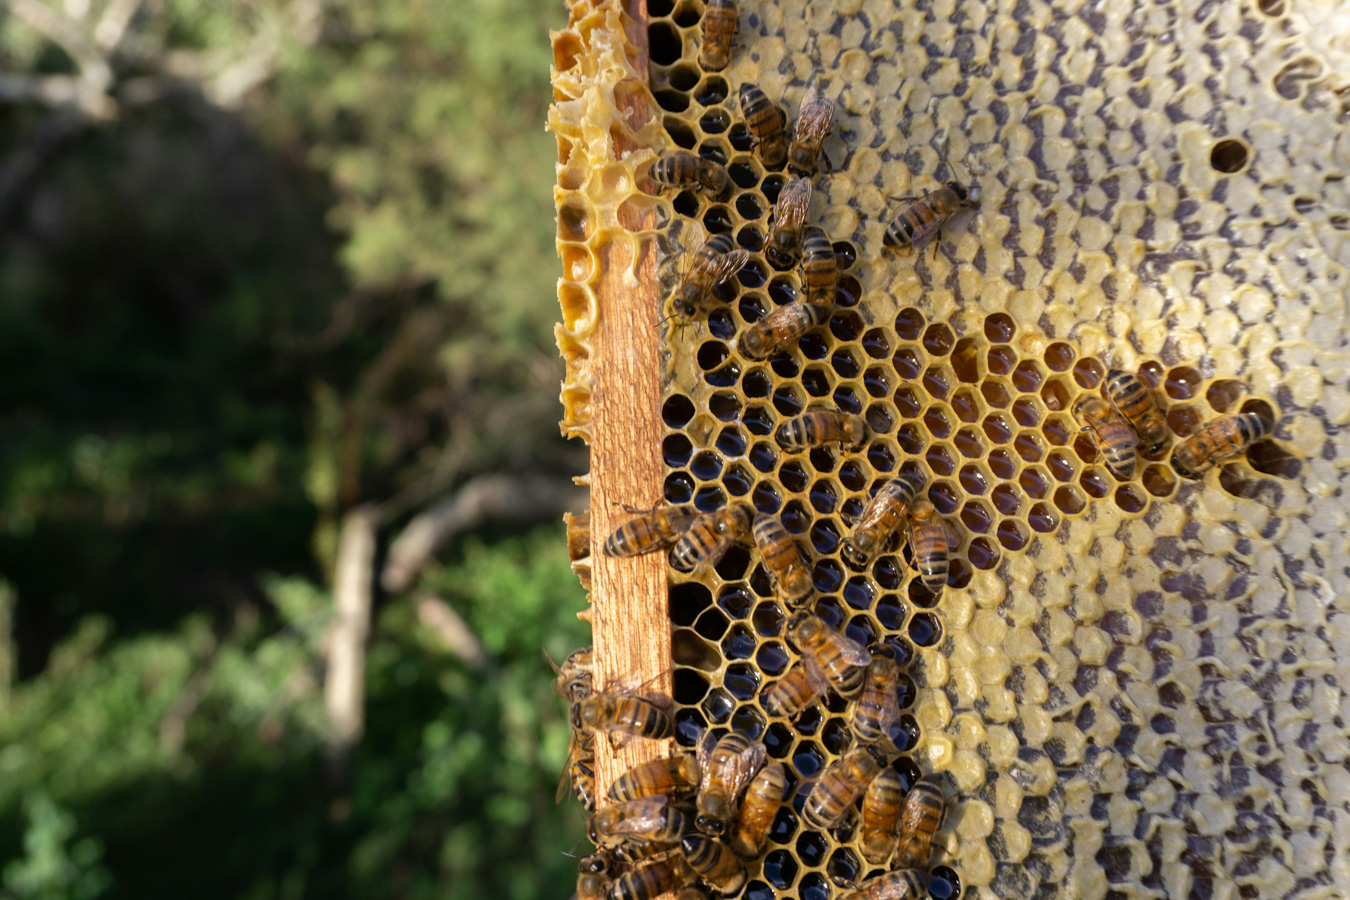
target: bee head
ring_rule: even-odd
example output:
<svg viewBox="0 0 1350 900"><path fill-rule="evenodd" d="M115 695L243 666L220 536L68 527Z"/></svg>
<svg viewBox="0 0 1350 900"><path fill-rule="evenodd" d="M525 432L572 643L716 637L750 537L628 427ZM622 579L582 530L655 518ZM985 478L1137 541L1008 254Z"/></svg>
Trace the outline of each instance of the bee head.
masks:
<svg viewBox="0 0 1350 900"><path fill-rule="evenodd" d="M867 545L869 542L865 533L847 538L842 542L840 552L845 561L857 569L866 566Z"/></svg>
<svg viewBox="0 0 1350 900"><path fill-rule="evenodd" d="M697 818L695 823L696 827L700 832L716 837L721 836L725 830L725 822L720 819L704 814L700 814ZM686 838L686 842L690 839Z"/></svg>

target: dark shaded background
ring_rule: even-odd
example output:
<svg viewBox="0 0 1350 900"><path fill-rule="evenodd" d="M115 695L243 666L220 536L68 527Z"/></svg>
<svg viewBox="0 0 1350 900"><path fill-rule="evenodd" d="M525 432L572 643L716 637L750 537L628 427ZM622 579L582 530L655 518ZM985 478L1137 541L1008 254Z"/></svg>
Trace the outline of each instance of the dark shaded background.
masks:
<svg viewBox="0 0 1350 900"><path fill-rule="evenodd" d="M411 584L374 593L363 738L335 757L323 695L340 524L351 509L365 510L377 528L377 573L391 544L412 519L494 474L564 485L587 464L558 434L552 141L542 128L550 95L548 29L566 21L561 6L541 0L278 0L208 4L190 0L10 0L0 8L0 898L566 897L581 818L552 798L568 735L540 648L559 658L586 639L573 613L584 604L555 511L531 506L532 490L452 534ZM466 645L418 622L426 602L457 613L469 634Z"/></svg>

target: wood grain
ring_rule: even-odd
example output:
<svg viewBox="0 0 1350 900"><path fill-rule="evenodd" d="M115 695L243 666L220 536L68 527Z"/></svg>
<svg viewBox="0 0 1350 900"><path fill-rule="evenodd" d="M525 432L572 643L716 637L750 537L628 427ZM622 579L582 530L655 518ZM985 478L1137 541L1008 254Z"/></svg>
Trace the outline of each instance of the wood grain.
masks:
<svg viewBox="0 0 1350 900"><path fill-rule="evenodd" d="M599 329L595 343L592 424L591 508L592 522L592 619L597 685L607 688L627 688L669 708L672 667L665 553L626 559L608 558L600 549L605 537L630 516L623 506L650 507L663 497L662 439L659 344L656 324L660 304L656 275L656 248L651 241L612 241L599 249ZM601 738L596 747L596 786L601 803L610 783L631 766L669 753L668 743L635 738L617 749ZM642 0L631 0L627 5L632 24L627 31L629 40L642 49L638 71L646 77L646 11ZM645 92L624 92L624 118L635 124L648 120L653 114ZM644 229L654 228L654 213L637 225ZM625 274L631 265L635 269L636 287ZM634 148L615 146L616 157ZM639 257L630 258L635 243Z"/></svg>

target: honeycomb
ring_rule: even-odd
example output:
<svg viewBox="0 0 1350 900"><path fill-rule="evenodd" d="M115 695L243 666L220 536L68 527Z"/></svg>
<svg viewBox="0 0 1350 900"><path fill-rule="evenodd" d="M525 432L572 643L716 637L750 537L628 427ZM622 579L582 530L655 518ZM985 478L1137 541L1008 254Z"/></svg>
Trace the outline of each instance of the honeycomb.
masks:
<svg viewBox="0 0 1350 900"><path fill-rule="evenodd" d="M700 2L647 0L651 96L662 131L648 147L690 150L726 164L737 189L723 201L691 191L657 198L639 190L645 151L635 152L632 187L608 197L612 209L648 202L662 298L678 279L684 257L712 233L730 233L753 257L705 320L661 324L664 498L711 509L741 498L781 519L813 551L818 614L859 641L888 643L905 664L900 777L946 772L950 808L934 847L933 898L1350 897L1350 706L1340 686L1350 680L1350 533L1346 297L1350 188L1350 19L1333 3L1287 0L1131 4L880 2L742 4L740 44L725 71L698 68ZM765 716L756 695L798 657L784 639L784 612L752 550L738 546L704 579L668 570L677 743L692 747L707 729L735 728L762 740L798 781L827 766L848 744L846 707L834 696L792 722ZM735 93L748 80L793 114L812 78L838 97L834 133L823 145L835 172L819 176L809 219L831 235L842 274L831 321L761 363L735 353L735 336L801 291L798 272L777 270L762 255L772 204L786 177L753 157ZM1097 390L1109 366L1135 371L1162 401L1175 442L1218 414L1255 410L1278 423L1273 437L1196 482L1177 479L1163 450L1126 483L1116 482L1068 413L1080 393ZM928 496L962 535L941 597L924 589L902 547L857 572L840 560L838 546L873 485L904 467L929 477ZM866 877L855 835L814 833L784 811L744 894L753 900L833 897L833 879ZM952 178L979 183L981 203L949 220L936 250L900 257L880 249L895 201ZM862 452L782 453L771 437L780 422L817 403L865 415L871 434Z"/></svg>

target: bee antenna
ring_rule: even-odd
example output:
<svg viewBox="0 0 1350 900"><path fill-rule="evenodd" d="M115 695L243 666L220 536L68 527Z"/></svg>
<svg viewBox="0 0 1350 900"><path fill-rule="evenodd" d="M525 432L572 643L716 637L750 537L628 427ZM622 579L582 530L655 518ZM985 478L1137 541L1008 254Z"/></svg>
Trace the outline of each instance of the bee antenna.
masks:
<svg viewBox="0 0 1350 900"><path fill-rule="evenodd" d="M541 648L541 651L555 673L561 674L561 669L548 652L546 648Z"/></svg>

